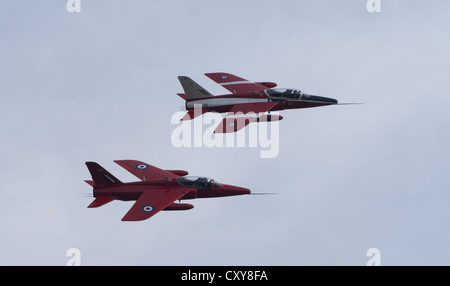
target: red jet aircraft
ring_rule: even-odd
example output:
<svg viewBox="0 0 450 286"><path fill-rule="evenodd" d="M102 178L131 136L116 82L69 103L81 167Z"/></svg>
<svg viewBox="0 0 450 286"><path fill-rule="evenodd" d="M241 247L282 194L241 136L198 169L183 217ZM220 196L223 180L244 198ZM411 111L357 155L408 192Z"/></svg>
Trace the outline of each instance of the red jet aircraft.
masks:
<svg viewBox="0 0 450 286"><path fill-rule="evenodd" d="M273 82L252 82L229 73L206 73L205 75L231 92L233 94L214 96L190 78L185 76L179 76L178 78L183 88L185 93L178 93L179 96L186 100L185 108L189 112L180 120L190 120L207 112L227 113L220 125L215 129L214 133L224 133L235 132L243 128L251 122L262 122L279 121L284 117L277 115L270 115L270 111L275 111L289 109L305 108L339 104L336 99L307 94L297 89L273 88L278 85ZM259 114L269 112L269 114Z"/></svg>
<svg viewBox="0 0 450 286"><path fill-rule="evenodd" d="M182 170L163 170L143 162L134 160L116 160L115 162L140 179L142 181L125 183L122 182L98 164L94 162L85 162L92 177L92 181L88 180L84 181L93 187L93 195L95 199L87 208L93 208L102 206L114 200L119 200L126 201L135 200L135 203L122 219L122 221L138 221L148 219L157 213L162 210L185 210L192 209L194 205L183 203L175 203L176 200L181 200L241 195L250 193L250 189L220 183L210 178L187 176L189 172Z"/></svg>

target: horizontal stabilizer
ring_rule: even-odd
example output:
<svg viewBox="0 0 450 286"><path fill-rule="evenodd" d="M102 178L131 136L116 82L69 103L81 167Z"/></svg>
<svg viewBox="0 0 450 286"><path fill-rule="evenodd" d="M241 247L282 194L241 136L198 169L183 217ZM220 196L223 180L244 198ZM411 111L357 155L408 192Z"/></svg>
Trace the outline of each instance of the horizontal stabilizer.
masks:
<svg viewBox="0 0 450 286"><path fill-rule="evenodd" d="M182 99L186 100L189 98L185 95L187 94L182 93L178 93L176 94L182 98Z"/></svg>
<svg viewBox="0 0 450 286"><path fill-rule="evenodd" d="M95 182L91 180L85 180L86 183L93 187L95 186Z"/></svg>
<svg viewBox="0 0 450 286"><path fill-rule="evenodd" d="M103 197L98 197L87 207L90 208L94 208L102 206L116 199L116 197L112 196L101 196Z"/></svg>
<svg viewBox="0 0 450 286"><path fill-rule="evenodd" d="M208 112L208 109L204 108L197 108L199 109L194 108L194 109L187 110L189 111L181 118L181 121L186 121L191 120L199 116L200 116L205 113Z"/></svg>

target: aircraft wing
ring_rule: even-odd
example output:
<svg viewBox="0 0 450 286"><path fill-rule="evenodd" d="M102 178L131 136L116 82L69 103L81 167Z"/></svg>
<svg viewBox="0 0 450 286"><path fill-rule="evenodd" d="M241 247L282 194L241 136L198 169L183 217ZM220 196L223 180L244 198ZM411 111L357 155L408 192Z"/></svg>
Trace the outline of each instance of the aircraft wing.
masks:
<svg viewBox="0 0 450 286"><path fill-rule="evenodd" d="M252 82L232 74L226 73L205 73L205 75L231 92L235 94L237 93L254 92L258 93L269 88L259 83Z"/></svg>
<svg viewBox="0 0 450 286"><path fill-rule="evenodd" d="M164 170L158 168L144 162L139 161L135 160L115 160L114 162L116 163L140 179L144 181L160 179L173 178L177 178L179 176L171 172Z"/></svg>
<svg viewBox="0 0 450 286"><path fill-rule="evenodd" d="M166 188L164 189L156 189L148 190L142 193L131 208L125 215L122 219L122 221L138 221L147 219L151 217L171 204L175 201L194 189L174 189Z"/></svg>
<svg viewBox="0 0 450 286"><path fill-rule="evenodd" d="M259 113L268 111L278 104L278 102L258 102L256 103L235 104L226 115L223 120L215 130L214 133L230 133L238 131L259 118Z"/></svg>

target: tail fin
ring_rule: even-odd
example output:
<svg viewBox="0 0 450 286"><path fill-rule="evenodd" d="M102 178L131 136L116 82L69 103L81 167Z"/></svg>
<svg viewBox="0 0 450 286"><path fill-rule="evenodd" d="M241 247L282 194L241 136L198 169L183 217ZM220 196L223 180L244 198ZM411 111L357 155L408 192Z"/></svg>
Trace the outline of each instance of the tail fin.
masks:
<svg viewBox="0 0 450 286"><path fill-rule="evenodd" d="M178 78L185 92L185 96L189 99L212 97L213 95L194 81L190 78L186 76L179 76Z"/></svg>
<svg viewBox="0 0 450 286"><path fill-rule="evenodd" d="M86 162L88 169L91 174L93 181L95 185L101 185L122 184L122 182L113 175L106 170L96 162Z"/></svg>

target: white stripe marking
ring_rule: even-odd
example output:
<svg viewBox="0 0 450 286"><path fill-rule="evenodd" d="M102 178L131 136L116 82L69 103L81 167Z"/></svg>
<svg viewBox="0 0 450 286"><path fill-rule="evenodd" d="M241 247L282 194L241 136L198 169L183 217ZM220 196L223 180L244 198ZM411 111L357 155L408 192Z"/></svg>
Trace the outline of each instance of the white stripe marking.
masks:
<svg viewBox="0 0 450 286"><path fill-rule="evenodd" d="M220 83L222 86L227 85L243 84L250 84L248 83L252 84L252 82L248 81L233 81L235 82L230 82Z"/></svg>
<svg viewBox="0 0 450 286"><path fill-rule="evenodd" d="M225 120L226 119L230 119L247 118L259 118L260 116L261 115L254 113L256 112L249 112L244 114L243 112L238 112L234 113L227 113Z"/></svg>
<svg viewBox="0 0 450 286"><path fill-rule="evenodd" d="M204 99L187 102L187 104L186 105L188 109L193 108L195 104L199 104L203 106L204 107L213 107L227 105L244 104L249 103L268 102L268 98L260 98L262 99L254 98L207 98L209 99Z"/></svg>

